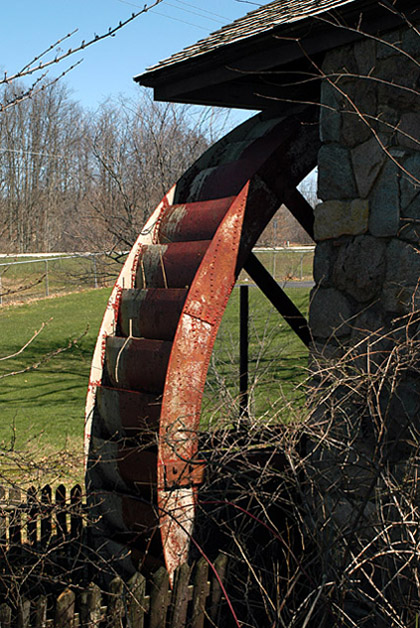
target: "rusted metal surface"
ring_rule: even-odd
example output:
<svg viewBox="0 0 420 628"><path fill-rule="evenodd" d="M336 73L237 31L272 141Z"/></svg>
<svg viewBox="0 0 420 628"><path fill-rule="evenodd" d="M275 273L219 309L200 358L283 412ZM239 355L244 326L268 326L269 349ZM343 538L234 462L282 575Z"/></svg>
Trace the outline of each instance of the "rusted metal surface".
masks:
<svg viewBox="0 0 420 628"><path fill-rule="evenodd" d="M124 290L121 297L118 321L122 335L140 337L152 339L173 340L179 319L187 294L187 289L166 289L152 288L147 290Z"/></svg>
<svg viewBox="0 0 420 628"><path fill-rule="evenodd" d="M170 490L182 487L191 486L198 486L203 482L205 467L205 460L194 460L184 461L177 458L172 459L174 460L166 459L163 466L164 490Z"/></svg>
<svg viewBox="0 0 420 628"><path fill-rule="evenodd" d="M106 359L107 373L113 385L123 388L138 390L150 393L158 393L162 390L165 379L167 365L172 347L172 343L167 341L109 336L106 341Z"/></svg>
<svg viewBox="0 0 420 628"><path fill-rule="evenodd" d="M173 202L175 187L174 185L152 214L137 239L114 286L103 318L95 348L90 372L85 411L84 440L85 468L87 466L96 400L96 394L97 386L102 383L105 352L105 341L108 336L115 334L117 322L119 302L122 289L134 287L134 277L141 245L152 243L153 237L153 229L162 210Z"/></svg>
<svg viewBox="0 0 420 628"><path fill-rule="evenodd" d="M189 287L209 245L210 241L196 241L192 242L177 242L164 245L150 245L143 248L139 261L136 276L135 288L184 288Z"/></svg>
<svg viewBox="0 0 420 628"><path fill-rule="evenodd" d="M119 447L117 452L118 468L120 475L125 482L133 484L140 488L145 487L152 487L156 486L157 476L157 452L150 451L145 450L141 447Z"/></svg>
<svg viewBox="0 0 420 628"><path fill-rule="evenodd" d="M173 504L179 513L186 489L173 489L169 497L165 484L165 472L169 462L175 459L182 461L194 460L197 453L197 440L194 436L198 430L202 397L208 367L212 350L222 316L232 289L236 281L235 270L249 186L247 185L232 204L216 233L209 247L189 292L175 337L167 373L163 398L159 432L158 486L158 505L160 512L160 524L165 553L165 560L169 573L173 573L177 566L187 559L191 524L187 525L183 514L183 525L178 525L173 513L167 508ZM191 517L194 509L194 494L191 488L187 508Z"/></svg>
<svg viewBox="0 0 420 628"><path fill-rule="evenodd" d="M161 395L156 395L103 386L97 386L97 407L106 431L109 436L119 438L127 436L149 441L156 442L155 435L158 428L161 408Z"/></svg>
<svg viewBox="0 0 420 628"><path fill-rule="evenodd" d="M216 230L230 205L233 201L235 197L228 197L210 201L198 202L178 205L174 205L166 211L163 215L158 228L156 238L156 243L164 243L177 241L208 240L212 239Z"/></svg>
<svg viewBox="0 0 420 628"><path fill-rule="evenodd" d="M197 439L202 397L209 361L219 325L237 275L254 242L282 201L285 190L303 177L316 156L317 145L307 147L301 139L305 134L297 120L257 120L230 134L231 140L223 141L196 163L157 208L136 243L115 286L106 312L95 352L87 403L86 450L90 452L87 471L87 485L92 507L100 519L96 545L99 551L101 533L109 542L107 548L125 543L135 561L158 560L162 549L170 575L186 559L193 527L197 490L203 477L204 467L199 455ZM304 148L307 152L300 166L295 164ZM293 138L299 138L299 146L294 149ZM282 164L281 177L276 167L277 162Z"/></svg>

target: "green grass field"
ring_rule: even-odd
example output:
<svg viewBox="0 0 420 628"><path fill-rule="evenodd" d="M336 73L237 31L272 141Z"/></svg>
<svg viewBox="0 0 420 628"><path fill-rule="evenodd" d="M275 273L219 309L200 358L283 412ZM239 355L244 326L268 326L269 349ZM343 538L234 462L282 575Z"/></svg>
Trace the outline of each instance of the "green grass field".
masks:
<svg viewBox="0 0 420 628"><path fill-rule="evenodd" d="M33 333L46 323L46 327L24 352L18 356L0 362L0 404L2 420L0 426L0 450L3 454L4 464L25 466L26 459L38 462L33 471L42 473L50 466L59 473L72 473L81 463L83 428L83 411L91 357L99 326L110 290L100 289L36 301L31 303L4 308L0 312L0 323L2 331L2 357L13 354L32 337ZM39 363L38 367L13 376L6 375L11 372L18 372ZM55 355L51 355L70 344L70 348Z"/></svg>
<svg viewBox="0 0 420 628"><path fill-rule="evenodd" d="M7 475L17 474L21 480L26 464L28 478L48 474L73 477L80 481L82 470L83 415L91 358L97 334L110 290L107 288L87 291L0 308L0 322L3 340L0 367L0 404L2 420L0 426L0 471ZM288 419L290 412L285 406L290 398L299 405L299 394L295 392L296 385L305 375L307 351L256 287L250 287L250 368L251 405L256 415L266 413L269 418ZM227 308L216 343L204 398L203 415L205 424L237 416L238 375L239 291L235 289ZM288 292L303 311L307 311L308 289L293 288ZM47 325L23 353L9 359L4 358L17 352L43 324Z"/></svg>
<svg viewBox="0 0 420 628"><path fill-rule="evenodd" d="M307 349L255 285L249 287L249 402L251 415L259 418L263 417L269 420L288 421L302 404L303 394L297 387L306 378L307 356ZM203 409L204 420L216 423L224 419L235 421L239 415L238 399L239 389L239 290L235 289L228 304L215 345L206 385ZM295 287L287 290L288 294L303 314L307 315L309 300L309 289Z"/></svg>

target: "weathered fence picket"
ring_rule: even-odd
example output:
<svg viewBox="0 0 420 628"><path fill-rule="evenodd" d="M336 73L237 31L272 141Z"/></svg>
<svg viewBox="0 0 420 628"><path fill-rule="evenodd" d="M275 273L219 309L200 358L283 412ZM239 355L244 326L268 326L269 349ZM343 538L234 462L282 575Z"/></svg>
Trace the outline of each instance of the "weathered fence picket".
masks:
<svg viewBox="0 0 420 628"><path fill-rule="evenodd" d="M142 573L135 573L127 583L117 576L104 591L94 582L95 574L92 558L85 543L86 513L81 487L76 485L69 493L62 484L53 492L48 485L41 489L40 496L32 486L23 497L18 489L7 490L0 485L0 549L3 558L0 562L0 628L183 628L187 626L194 628L223 626L220 615L224 600L219 580L224 581L227 568L227 558L224 554L217 557L211 571L206 560L202 557L194 567L185 564L176 570L172 590L167 571L162 567L146 579ZM9 596L10 582L19 590L19 577L26 581L29 571L35 572L33 592L25 590L19 595ZM37 573L47 589L37 588Z"/></svg>
<svg viewBox="0 0 420 628"><path fill-rule="evenodd" d="M205 605L207 597L209 593L208 574L208 562L202 557L198 562L196 566L194 578L193 610L191 625L192 628L203 628L205 615Z"/></svg>

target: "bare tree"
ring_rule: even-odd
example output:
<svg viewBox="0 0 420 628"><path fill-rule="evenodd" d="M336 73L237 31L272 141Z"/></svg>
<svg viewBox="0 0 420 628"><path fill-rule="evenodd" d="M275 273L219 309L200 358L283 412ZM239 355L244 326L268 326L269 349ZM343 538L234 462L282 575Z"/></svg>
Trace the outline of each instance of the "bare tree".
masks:
<svg viewBox="0 0 420 628"><path fill-rule="evenodd" d="M131 246L148 216L163 196L179 177L197 158L208 145L209 141L203 130L203 117L194 118L190 107L156 103L144 92L137 102L112 104L107 102L102 108L90 131L89 138L91 161L88 165L88 174L90 186L88 203L91 209L89 220L94 220L103 248Z"/></svg>

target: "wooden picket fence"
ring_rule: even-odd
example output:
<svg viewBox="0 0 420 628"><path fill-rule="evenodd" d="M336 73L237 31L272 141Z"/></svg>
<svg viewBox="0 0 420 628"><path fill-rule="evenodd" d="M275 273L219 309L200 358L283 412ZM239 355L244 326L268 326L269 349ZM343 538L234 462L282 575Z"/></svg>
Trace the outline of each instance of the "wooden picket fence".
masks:
<svg viewBox="0 0 420 628"><path fill-rule="evenodd" d="M203 557L193 567L185 563L176 571L172 590L166 570L162 567L146 579L141 573L137 573L127 582L116 576L104 592L95 582L94 563L84 545L87 521L86 510L80 485L71 490L68 499L65 486L59 486L54 493L48 485L41 490L40 497L32 487L23 497L18 489L0 489L0 628L74 628L81 627L92 628L113 627L124 628L200 628L229 625L220 619L226 605L221 585L227 572L227 557L221 553L210 567Z"/></svg>

